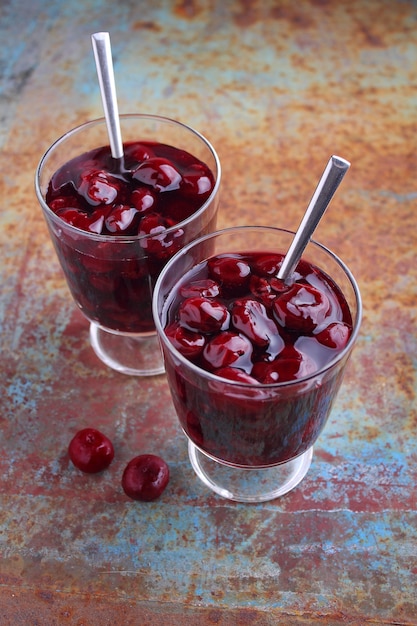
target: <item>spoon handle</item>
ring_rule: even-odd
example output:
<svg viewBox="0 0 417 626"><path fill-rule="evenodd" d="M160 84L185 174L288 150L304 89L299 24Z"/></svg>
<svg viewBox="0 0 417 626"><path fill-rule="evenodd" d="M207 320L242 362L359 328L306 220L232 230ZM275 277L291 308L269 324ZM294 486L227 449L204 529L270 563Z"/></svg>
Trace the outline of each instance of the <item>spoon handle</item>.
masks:
<svg viewBox="0 0 417 626"><path fill-rule="evenodd" d="M337 156L332 156L329 161L318 184L308 207L280 268L277 277L285 282L294 271L300 259L305 248L339 185L350 166L349 162L342 158Z"/></svg>
<svg viewBox="0 0 417 626"><path fill-rule="evenodd" d="M112 58L109 33L105 32L98 32L91 36L100 89L109 137L111 152L114 159L121 159L123 156L123 145L121 135L115 83Z"/></svg>

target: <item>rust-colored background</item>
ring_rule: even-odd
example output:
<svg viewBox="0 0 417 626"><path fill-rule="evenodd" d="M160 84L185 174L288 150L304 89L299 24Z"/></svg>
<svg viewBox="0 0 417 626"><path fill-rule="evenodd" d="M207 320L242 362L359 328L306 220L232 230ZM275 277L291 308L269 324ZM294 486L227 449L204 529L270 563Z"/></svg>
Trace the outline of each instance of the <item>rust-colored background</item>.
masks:
<svg viewBox="0 0 417 626"><path fill-rule="evenodd" d="M0 7L1 289L0 304L0 625L235 626L258 625L417 624L416 378L417 242L417 4L411 0L181 1L85 0L2 0ZM114 373L98 361L89 345L88 324L74 306L60 270L33 189L35 165L51 142L75 125L103 115L89 35L100 30L110 31L121 112L155 113L178 119L201 131L216 146L223 168L219 225L272 224L295 230L331 153L341 155L353 164L315 236L348 262L361 287L364 304L362 332L329 423L316 446L312 467L301 486L280 500L255 506L235 504L212 495L195 477L188 462L185 440L177 423L164 376L143 380ZM124 496L119 479L127 460L144 450L162 455L171 466L171 483L161 499L149 505L130 501ZM69 464L66 449L72 434L87 424L104 430L116 444L116 459L107 473L93 477L80 474Z"/></svg>

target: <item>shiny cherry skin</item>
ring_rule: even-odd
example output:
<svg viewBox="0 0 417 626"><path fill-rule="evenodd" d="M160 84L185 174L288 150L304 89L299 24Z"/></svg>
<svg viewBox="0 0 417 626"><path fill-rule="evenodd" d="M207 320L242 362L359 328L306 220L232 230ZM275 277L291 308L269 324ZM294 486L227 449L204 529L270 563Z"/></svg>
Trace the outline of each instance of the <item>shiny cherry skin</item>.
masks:
<svg viewBox="0 0 417 626"><path fill-rule="evenodd" d="M225 379L241 383L253 385L258 385L259 381L245 372L245 371L237 368L228 366L229 367L224 367L217 370L214 373L218 376Z"/></svg>
<svg viewBox="0 0 417 626"><path fill-rule="evenodd" d="M165 158L159 157L155 157L147 160L138 165L136 169L133 173L133 179L139 182L147 185L159 191L167 191L179 189L182 181L182 177L172 162Z"/></svg>
<svg viewBox="0 0 417 626"><path fill-rule="evenodd" d="M212 181L207 175L207 169L202 165L197 163L190 166L185 172L183 177L182 188L183 193L187 195L188 194L194 196L204 196L208 195L212 187Z"/></svg>
<svg viewBox="0 0 417 626"><path fill-rule="evenodd" d="M152 190L142 187L143 188L133 189L131 196L131 200L134 207L142 216L145 214L150 212L154 207L156 203L156 195Z"/></svg>
<svg viewBox="0 0 417 626"><path fill-rule="evenodd" d="M113 445L109 438L99 431L93 428L86 428L77 432L71 441L68 450L70 459L75 467L86 473L97 473L102 471L110 465L114 457L114 450Z"/></svg>
<svg viewBox="0 0 417 626"><path fill-rule="evenodd" d="M186 285L180 286L180 295L184 298L188 298L196 296L201 296L207 298L212 298L218 296L220 293L220 289L218 283L210 279L206 279L202 280L194 281Z"/></svg>
<svg viewBox="0 0 417 626"><path fill-rule="evenodd" d="M56 214L66 222L71 225L82 230L89 231L90 223L91 221L88 215L83 211L78 208L74 207L64 207L66 208L61 208L56 211Z"/></svg>
<svg viewBox="0 0 417 626"><path fill-rule="evenodd" d="M230 316L226 306L221 302L207 298L197 296L186 299L181 304L178 313L179 321L182 326L191 330L203 333L211 333L220 331L228 327Z"/></svg>
<svg viewBox="0 0 417 626"><path fill-rule="evenodd" d="M213 257L208 260L208 266L210 277L221 285L224 291L233 291L237 293L246 287L250 279L251 269L248 263L240 257L236 257L232 255L225 255Z"/></svg>
<svg viewBox="0 0 417 626"><path fill-rule="evenodd" d="M174 322L165 328L165 332L171 342L177 350L187 358L197 358L203 350L206 343L205 337L202 333L194 332L180 326L177 322Z"/></svg>
<svg viewBox="0 0 417 626"><path fill-rule="evenodd" d="M268 317L264 304L254 299L247 298L243 300L238 300L233 303L232 310L232 323L235 329L245 334L251 341L254 345L262 347L268 345L272 337L278 334L278 328L274 321Z"/></svg>
<svg viewBox="0 0 417 626"><path fill-rule="evenodd" d="M169 468L165 461L158 456L151 454L142 454L132 459L127 465L123 473L122 480L122 487L127 496L135 500L144 501L152 501L160 497L169 482Z"/></svg>
<svg viewBox="0 0 417 626"><path fill-rule="evenodd" d="M139 211L134 207L130 207L126 205L118 205L112 209L105 219L105 225L109 233L116 234L116 233L123 234L131 228L135 222L139 224Z"/></svg>
<svg viewBox="0 0 417 626"><path fill-rule="evenodd" d="M347 324L340 322L335 322L330 324L314 336L322 345L332 349L342 350L347 345L351 332L351 328Z"/></svg>
<svg viewBox="0 0 417 626"><path fill-rule="evenodd" d="M229 331L225 331L216 335L208 342L203 351L203 357L205 366L210 370L215 370L233 365L235 367L246 369L250 366L250 359L252 354L253 348L249 339L243 335Z"/></svg>
<svg viewBox="0 0 417 626"><path fill-rule="evenodd" d="M251 375L264 384L271 384L291 381L296 380L315 373L318 369L316 364L312 357L297 350L292 346L287 346L276 359L270 362L259 362L254 364Z"/></svg>
<svg viewBox="0 0 417 626"><path fill-rule="evenodd" d="M330 309L330 303L328 298L325 293L308 284L295 283L290 289L277 297L273 304L274 316L280 325L290 331L300 332L306 334L311 333L319 326L324 323Z"/></svg>
<svg viewBox="0 0 417 626"><path fill-rule="evenodd" d="M258 256L253 264L253 269L256 275L263 276L263 277L270 276L276 276L281 266L283 258L282 254L266 253Z"/></svg>
<svg viewBox="0 0 417 626"><path fill-rule="evenodd" d="M116 179L104 171L93 171L81 175L81 183L78 188L79 193L90 205L111 204L116 200L120 191L120 181Z"/></svg>

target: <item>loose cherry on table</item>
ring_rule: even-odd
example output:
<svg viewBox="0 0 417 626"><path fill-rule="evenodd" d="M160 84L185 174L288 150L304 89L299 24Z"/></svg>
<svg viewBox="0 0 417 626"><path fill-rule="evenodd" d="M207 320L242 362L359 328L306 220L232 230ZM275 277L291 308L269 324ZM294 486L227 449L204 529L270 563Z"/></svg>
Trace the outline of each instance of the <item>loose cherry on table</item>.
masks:
<svg viewBox="0 0 417 626"><path fill-rule="evenodd" d="M86 428L77 432L71 441L68 448L69 456L74 466L86 473L95 473L100 472L107 468L111 463L114 457L114 450L113 445L109 438L99 431L93 428Z"/></svg>
<svg viewBox="0 0 417 626"><path fill-rule="evenodd" d="M122 487L127 496L135 500L144 501L152 501L158 498L164 491L169 481L169 468L165 461L161 458L152 454L142 454L132 459L125 468L122 478Z"/></svg>
<svg viewBox="0 0 417 626"><path fill-rule="evenodd" d="M122 477L122 486L124 491L130 498L143 501L152 501L159 497L165 489L169 481L169 468L165 461L158 456L151 454L142 454L132 459L125 468ZM114 457L114 450L113 445L109 438L101 432L93 428L86 428L77 432L71 441L68 448L69 456L74 466L86 473L98 473L109 467Z"/></svg>

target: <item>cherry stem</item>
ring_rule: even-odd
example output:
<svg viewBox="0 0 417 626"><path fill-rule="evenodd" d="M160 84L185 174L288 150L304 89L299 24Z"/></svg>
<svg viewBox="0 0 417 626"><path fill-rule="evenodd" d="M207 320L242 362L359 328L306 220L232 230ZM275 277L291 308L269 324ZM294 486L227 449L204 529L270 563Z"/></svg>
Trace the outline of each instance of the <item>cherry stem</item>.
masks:
<svg viewBox="0 0 417 626"><path fill-rule="evenodd" d="M113 67L110 39L108 32L98 32L91 36L98 77L109 139L112 156L115 159L123 159L123 145L121 135L120 124Z"/></svg>
<svg viewBox="0 0 417 626"><path fill-rule="evenodd" d="M320 220L324 214L333 196L350 166L350 162L338 156L332 156L329 161L318 184L297 231L280 268L277 277L285 282L288 282L296 267L310 239Z"/></svg>

